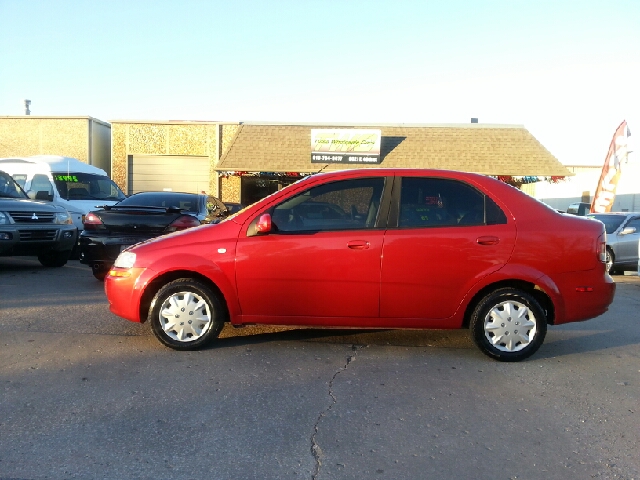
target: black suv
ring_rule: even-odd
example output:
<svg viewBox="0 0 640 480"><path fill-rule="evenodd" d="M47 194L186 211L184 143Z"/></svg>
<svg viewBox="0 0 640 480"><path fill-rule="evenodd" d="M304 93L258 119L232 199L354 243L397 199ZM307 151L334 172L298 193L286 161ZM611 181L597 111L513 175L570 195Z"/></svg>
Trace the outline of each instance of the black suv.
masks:
<svg viewBox="0 0 640 480"><path fill-rule="evenodd" d="M41 264L46 267L60 267L66 264L77 239L77 228L73 225L71 217L63 207L53 205L47 202L30 200L28 196L9 174L0 170L0 256L37 256Z"/></svg>

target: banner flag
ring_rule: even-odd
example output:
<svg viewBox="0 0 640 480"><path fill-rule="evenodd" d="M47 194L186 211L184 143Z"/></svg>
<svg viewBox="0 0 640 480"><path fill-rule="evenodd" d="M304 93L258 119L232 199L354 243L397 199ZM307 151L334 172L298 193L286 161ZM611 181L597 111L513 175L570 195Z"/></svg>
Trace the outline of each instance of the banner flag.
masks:
<svg viewBox="0 0 640 480"><path fill-rule="evenodd" d="M609 148L591 206L590 213L603 213L610 212L615 198L616 190L621 174L623 164L626 164L628 160L628 139L630 133L625 119L618 127L611 142Z"/></svg>

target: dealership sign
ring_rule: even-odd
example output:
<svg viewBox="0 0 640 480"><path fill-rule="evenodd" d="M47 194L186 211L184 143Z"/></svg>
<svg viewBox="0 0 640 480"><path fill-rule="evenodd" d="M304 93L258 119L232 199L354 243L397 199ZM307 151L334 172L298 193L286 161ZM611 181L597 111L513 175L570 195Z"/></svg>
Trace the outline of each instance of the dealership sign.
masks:
<svg viewBox="0 0 640 480"><path fill-rule="evenodd" d="M311 129L311 163L375 164L380 163L380 153L381 133L380 129Z"/></svg>

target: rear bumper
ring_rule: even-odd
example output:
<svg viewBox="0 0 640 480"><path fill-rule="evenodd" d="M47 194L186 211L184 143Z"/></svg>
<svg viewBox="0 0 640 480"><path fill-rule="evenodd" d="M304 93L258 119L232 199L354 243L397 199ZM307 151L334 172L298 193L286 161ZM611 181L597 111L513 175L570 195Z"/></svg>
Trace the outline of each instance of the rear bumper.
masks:
<svg viewBox="0 0 640 480"><path fill-rule="evenodd" d="M560 324L587 320L604 314L612 303L615 295L616 285L611 277L603 272L604 268L585 272L574 272L562 275L559 280L558 286L562 296L564 308L556 311L555 325Z"/></svg>
<svg viewBox="0 0 640 480"><path fill-rule="evenodd" d="M87 234L86 230L79 235L79 250L80 254L79 259L80 263L84 264L93 265L97 264L112 265L122 250L137 243L147 240L153 237L141 236L123 236L111 237Z"/></svg>

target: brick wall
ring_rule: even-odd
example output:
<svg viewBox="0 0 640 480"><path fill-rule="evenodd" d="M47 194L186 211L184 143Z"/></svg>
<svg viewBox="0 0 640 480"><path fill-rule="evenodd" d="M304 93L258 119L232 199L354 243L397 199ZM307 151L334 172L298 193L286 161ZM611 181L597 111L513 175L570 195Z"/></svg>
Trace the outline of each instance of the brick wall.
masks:
<svg viewBox="0 0 640 480"><path fill-rule="evenodd" d="M86 163L90 163L89 138L89 117L71 118L47 118L30 116L22 117L8 117L0 118L0 158L9 157L24 157L43 154L50 155L57 155L76 158Z"/></svg>

